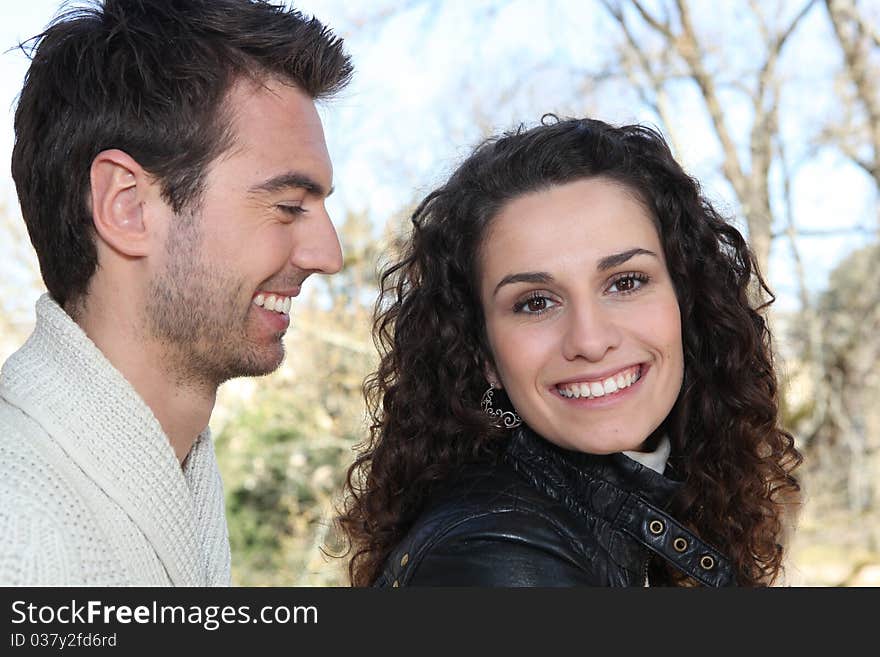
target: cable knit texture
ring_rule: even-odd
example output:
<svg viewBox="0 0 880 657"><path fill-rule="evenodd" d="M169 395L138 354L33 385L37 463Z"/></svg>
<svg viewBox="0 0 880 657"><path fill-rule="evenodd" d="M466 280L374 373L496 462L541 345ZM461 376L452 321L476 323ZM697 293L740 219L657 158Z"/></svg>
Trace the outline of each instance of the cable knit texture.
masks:
<svg viewBox="0 0 880 657"><path fill-rule="evenodd" d="M82 330L47 294L36 302L36 328L25 344L5 362L0 373L0 585L169 586L224 586L230 584L230 553L221 481L208 428L197 439L182 469L155 415L119 371L115 369Z"/></svg>

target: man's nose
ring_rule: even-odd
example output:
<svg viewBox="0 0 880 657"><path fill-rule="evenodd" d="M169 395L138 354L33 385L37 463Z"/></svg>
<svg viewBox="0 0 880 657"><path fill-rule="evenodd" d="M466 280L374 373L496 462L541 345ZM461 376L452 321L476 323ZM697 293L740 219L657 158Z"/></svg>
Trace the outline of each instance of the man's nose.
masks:
<svg viewBox="0 0 880 657"><path fill-rule="evenodd" d="M302 226L303 232L293 249L291 256L292 263L300 269L317 273L330 274L338 273L343 268L343 256L341 246L335 228L327 210L323 209L312 214L312 221L304 222Z"/></svg>
<svg viewBox="0 0 880 657"><path fill-rule="evenodd" d="M563 354L566 359L571 360L583 358L591 362L600 362L608 352L621 344L621 333L620 328L615 322L612 313L598 301L594 300L588 303L577 304L568 314L563 343Z"/></svg>

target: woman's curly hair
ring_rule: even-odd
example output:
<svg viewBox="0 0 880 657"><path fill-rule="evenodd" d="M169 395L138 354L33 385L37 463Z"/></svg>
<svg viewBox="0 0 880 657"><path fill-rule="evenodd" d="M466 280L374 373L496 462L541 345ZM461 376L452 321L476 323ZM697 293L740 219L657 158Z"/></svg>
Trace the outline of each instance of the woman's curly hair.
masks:
<svg viewBox="0 0 880 657"><path fill-rule="evenodd" d="M598 120L559 119L548 114L538 127L509 132L481 143L442 187L430 193L412 214L412 233L398 260L383 270L373 334L382 360L363 386L371 419L370 436L346 477L347 498L339 522L354 551L348 568L353 585L369 585L377 578L388 555L412 525L432 491L462 465L477 461L496 462L504 447L503 434L480 409L480 399L487 386L484 366L491 361L478 289L479 249L488 225L506 203L521 195L578 180L597 177L616 181L635 193L655 219L680 308L685 367L684 384L671 412L660 428L671 440L670 470L684 482L672 505L672 514L731 557L739 585L770 585L782 570L785 509L799 500L799 485L791 473L802 460L791 435L779 426L777 389L767 324L760 311L774 300L741 233L724 220L701 194L699 184L681 169L660 134L640 125L614 127ZM690 584L682 574L666 566L665 581L672 584Z"/></svg>

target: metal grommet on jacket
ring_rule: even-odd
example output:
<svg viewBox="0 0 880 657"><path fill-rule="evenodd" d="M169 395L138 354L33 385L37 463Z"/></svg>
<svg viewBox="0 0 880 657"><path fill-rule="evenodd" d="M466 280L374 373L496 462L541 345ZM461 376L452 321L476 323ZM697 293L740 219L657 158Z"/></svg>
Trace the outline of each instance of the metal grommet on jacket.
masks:
<svg viewBox="0 0 880 657"><path fill-rule="evenodd" d="M417 519L389 557L375 584L379 586L479 586L483 587L540 586L644 586L652 563L667 563L705 586L725 586L735 583L730 560L665 511L682 484L647 468L623 454L597 455L565 451L523 427L519 427L510 437L500 462L469 464L431 493ZM663 569L658 569L658 585L667 583Z"/></svg>
<svg viewBox="0 0 880 657"><path fill-rule="evenodd" d="M703 541L688 528L678 522L664 510L655 506L641 495L630 495L625 502L618 518L633 537L653 553L668 561L680 571L705 585L716 586L735 584L732 568L728 559L712 546Z"/></svg>

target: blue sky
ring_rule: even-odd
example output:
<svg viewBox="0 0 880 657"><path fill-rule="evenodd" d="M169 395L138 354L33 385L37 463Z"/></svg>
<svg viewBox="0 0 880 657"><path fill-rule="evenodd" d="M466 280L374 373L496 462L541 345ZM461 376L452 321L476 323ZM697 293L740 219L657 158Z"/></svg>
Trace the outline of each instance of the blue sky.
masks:
<svg viewBox="0 0 880 657"><path fill-rule="evenodd" d="M486 131L502 130L520 122L534 124L543 111L597 116L613 122L648 121L651 117L624 94L573 102L569 70L602 62L606 25L596 12L585 11L583 2L444 2L440 11L418 8L385 18L382 10L396 3L352 3L339 0L303 0L297 7L322 19L346 38L358 71L351 87L321 109L335 171L336 194L331 199L330 211L341 221L347 209L367 212L378 225L439 183ZM803 158L794 182L794 201L798 224L807 229L877 222L877 195L867 178L829 148ZM805 120L820 120L831 113L832 75L838 56L820 36L824 27L822 14L813 11L787 57L791 91L784 97L783 130L789 152L808 151L800 136ZM694 94L686 88L673 100L679 119L679 157L686 168L701 179L708 195L730 214L735 212L730 190L717 171L717 148ZM8 170L13 105L28 63L21 53L4 51L0 58L0 154L0 202L16 213L17 204ZM0 51L40 31L58 8L57 0L4 1L0 10ZM814 292L825 286L828 271L851 249L863 243L864 236L802 239L800 246L808 266L808 283ZM783 310L796 307L788 246L780 240L772 252L769 276ZM695 1L697 20L717 21L718 3ZM749 111L732 92L727 110L731 116L746 119ZM0 237L0 276L12 276L16 266L3 251ZM747 121L732 124L735 131L747 130ZM493 94L501 94L506 102L493 105ZM720 22L740 20L734 13ZM808 56L810 67L800 64ZM727 38L723 28L717 38Z"/></svg>

